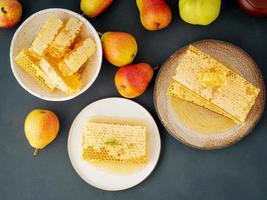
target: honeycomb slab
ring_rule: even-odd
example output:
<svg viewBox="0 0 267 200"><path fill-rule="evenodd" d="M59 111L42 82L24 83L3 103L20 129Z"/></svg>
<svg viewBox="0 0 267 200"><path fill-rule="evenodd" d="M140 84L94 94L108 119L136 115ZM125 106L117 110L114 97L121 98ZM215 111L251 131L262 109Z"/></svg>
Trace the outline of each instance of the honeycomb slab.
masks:
<svg viewBox="0 0 267 200"><path fill-rule="evenodd" d="M42 27L37 36L33 41L31 49L37 53L37 54L42 55L47 53L49 46L52 42L59 31L62 27L63 26L63 22L61 20L54 16L53 16L49 18L49 19Z"/></svg>
<svg viewBox="0 0 267 200"><path fill-rule="evenodd" d="M24 49L20 51L20 53L16 56L15 60L20 66L23 70L27 72L30 76L36 80L43 86L47 88L52 90L56 88L56 86L53 81L40 67L38 60L31 54L30 50L26 49Z"/></svg>
<svg viewBox="0 0 267 200"><path fill-rule="evenodd" d="M84 160L95 161L111 161L119 163L147 163L147 133L146 126L121 124L107 123L92 122L88 121L85 125L83 131L83 135L82 144L83 150L82 157Z"/></svg>
<svg viewBox="0 0 267 200"><path fill-rule="evenodd" d="M83 25L83 23L79 20L75 18L70 18L65 25L54 39L50 46L50 52L49 52L53 57L60 58L64 56L66 52L68 52L75 39L78 35Z"/></svg>
<svg viewBox="0 0 267 200"><path fill-rule="evenodd" d="M63 74L66 75L71 75L77 72L86 61L92 56L96 49L96 45L94 41L90 38L86 38L86 39L79 42L72 51L67 54L59 64L59 67Z"/></svg>
<svg viewBox="0 0 267 200"><path fill-rule="evenodd" d="M181 91L169 92L169 94L175 94L181 98L192 102L230 118L240 123L244 122L248 113L255 102L256 99L260 90L238 74L234 72L215 59L199 50L193 46L189 46L185 54L181 59L176 69L175 74L172 79L184 88L184 94L180 96ZM177 85L175 90L178 90Z"/></svg>

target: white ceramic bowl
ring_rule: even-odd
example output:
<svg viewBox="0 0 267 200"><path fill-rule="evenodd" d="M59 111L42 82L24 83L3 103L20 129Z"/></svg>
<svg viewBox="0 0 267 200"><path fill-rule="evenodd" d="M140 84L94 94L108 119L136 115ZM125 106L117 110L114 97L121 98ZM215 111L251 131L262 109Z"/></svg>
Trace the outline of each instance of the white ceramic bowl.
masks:
<svg viewBox="0 0 267 200"><path fill-rule="evenodd" d="M23 88L31 94L39 98L50 101L63 101L71 99L79 95L87 90L93 83L97 77L99 73L101 67L102 59L102 51L101 42L97 32L91 24L81 15L69 10L63 9L54 8L52 9L46 9L38 12L32 15L24 21L14 34L11 44L10 51L10 57L11 67L14 75L17 80ZM47 90L41 86L34 79L18 66L15 61L15 57L21 49L30 47L34 39L42 26L48 19L52 15L56 16L65 22L71 17L75 17L84 22L84 26L80 34L83 37L91 37L96 43L97 50L94 54L85 64L85 69L81 77L82 87L80 91L74 95L70 96L60 91L51 92Z"/></svg>

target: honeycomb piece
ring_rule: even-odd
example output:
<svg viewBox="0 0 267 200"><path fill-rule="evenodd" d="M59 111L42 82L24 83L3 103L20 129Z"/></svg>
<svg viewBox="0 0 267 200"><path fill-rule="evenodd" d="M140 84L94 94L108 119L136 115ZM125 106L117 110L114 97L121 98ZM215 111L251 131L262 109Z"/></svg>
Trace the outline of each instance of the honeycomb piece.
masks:
<svg viewBox="0 0 267 200"><path fill-rule="evenodd" d="M210 56L202 52L193 46L189 46L185 55L181 59L176 69L176 72L173 79L190 90L208 101L223 110L234 118L239 120L239 122L244 122L248 113L253 105L260 90L242 77L228 68L227 67ZM215 77L220 77L221 81L215 81L215 87L211 85L214 79L209 75L216 74L217 71L221 74ZM216 73L210 73L211 71ZM201 78L202 74L204 76ZM226 78L224 81L224 76Z"/></svg>
<svg viewBox="0 0 267 200"><path fill-rule="evenodd" d="M205 108L222 115L231 119L236 123L239 123L239 120L235 118L228 113L223 110L197 94L185 87L179 83L173 80L172 80L168 88L167 93L170 96L176 97L181 99L195 104Z"/></svg>
<svg viewBox="0 0 267 200"><path fill-rule="evenodd" d="M84 160L97 161L109 161L125 163L147 163L147 142L146 127L137 125L132 125L109 123L104 123L92 122L88 121L85 125L83 131L83 135L82 144L83 150L82 157Z"/></svg>
<svg viewBox="0 0 267 200"><path fill-rule="evenodd" d="M42 27L37 36L34 40L32 44L31 50L32 50L38 54L41 55L46 54L48 50L49 46L52 42L55 37L56 36L63 25L63 22L59 19L54 16L53 16L49 18L49 19Z"/></svg>
<svg viewBox="0 0 267 200"><path fill-rule="evenodd" d="M69 94L75 93L76 92L80 90L81 84L79 78L74 75L68 76L63 76L59 69L58 68L56 63L50 58L42 58L39 63L40 67L50 78L53 81L57 88Z"/></svg>
<svg viewBox="0 0 267 200"><path fill-rule="evenodd" d="M78 43L73 50L68 53L64 58L62 62L59 63L59 68L63 74L64 75L71 75L78 71L82 66L93 54L96 50L96 45L94 41L90 38L86 38Z"/></svg>
<svg viewBox="0 0 267 200"><path fill-rule="evenodd" d="M69 49L72 44L78 35L83 25L83 23L79 20L75 18L70 18L65 25L58 34L53 41L50 46L49 53L54 57L60 58L64 56L64 55Z"/></svg>
<svg viewBox="0 0 267 200"><path fill-rule="evenodd" d="M23 70L24 70L35 79L43 86L52 90L55 89L56 86L50 78L50 77L46 75L44 71L41 70L37 59L33 57L28 49L24 49L20 51L20 53L16 56L15 60Z"/></svg>

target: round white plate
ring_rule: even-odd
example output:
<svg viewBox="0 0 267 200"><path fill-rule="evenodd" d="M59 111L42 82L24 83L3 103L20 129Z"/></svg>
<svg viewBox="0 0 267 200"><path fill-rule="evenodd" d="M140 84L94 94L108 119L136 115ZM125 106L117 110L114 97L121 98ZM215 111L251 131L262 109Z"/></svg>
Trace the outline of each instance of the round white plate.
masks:
<svg viewBox="0 0 267 200"><path fill-rule="evenodd" d="M155 167L159 158L161 145L159 132L156 123L148 111L140 105L130 100L122 98L107 98L105 99L99 100L89 105L82 110L75 119L70 129L68 140L68 151L71 162L74 168L81 178L91 185L104 190L115 191L127 189L132 187L138 184L148 177ZM91 165L89 162L82 160L81 156L82 154L82 147L81 143L82 139L82 129L87 119L93 117L98 117L96 116L116 117L114 118L136 119L144 121L149 130L150 136L149 134L148 153L149 157L148 162L145 167L141 169L141 170L129 175L117 175L100 170Z"/></svg>

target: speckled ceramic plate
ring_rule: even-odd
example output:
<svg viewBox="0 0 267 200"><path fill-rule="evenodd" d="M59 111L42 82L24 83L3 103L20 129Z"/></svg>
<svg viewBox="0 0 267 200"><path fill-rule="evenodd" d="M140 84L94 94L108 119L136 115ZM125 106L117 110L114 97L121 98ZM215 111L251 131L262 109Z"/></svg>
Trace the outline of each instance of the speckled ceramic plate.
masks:
<svg viewBox="0 0 267 200"><path fill-rule="evenodd" d="M191 44L220 61L230 66L233 70L238 72L246 79L256 86L261 90L246 120L243 124L235 125L227 130L211 133L213 134L204 134L196 131L185 125L182 119L177 116L171 103L171 97L166 95L168 87L180 58L184 53L187 47L186 46L175 52L164 64L161 68L157 77L154 90L154 102L159 117L166 129L178 140L192 147L203 149L217 149L226 147L239 141L251 131L259 120L264 109L265 99L265 91L264 82L260 71L254 60L243 50L232 44L226 42L214 40L202 40Z"/></svg>

